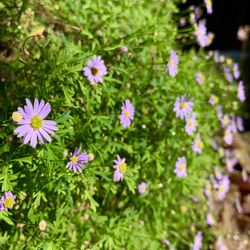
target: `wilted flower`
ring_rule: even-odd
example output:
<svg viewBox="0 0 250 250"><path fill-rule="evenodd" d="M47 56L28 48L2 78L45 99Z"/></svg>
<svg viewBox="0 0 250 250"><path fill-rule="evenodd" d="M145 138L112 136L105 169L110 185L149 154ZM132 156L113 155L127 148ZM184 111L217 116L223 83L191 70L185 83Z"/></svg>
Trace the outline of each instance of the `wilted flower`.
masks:
<svg viewBox="0 0 250 250"><path fill-rule="evenodd" d="M233 66L233 73L236 80L240 77L239 64L237 63L236 62Z"/></svg>
<svg viewBox="0 0 250 250"><path fill-rule="evenodd" d="M243 81L240 81L238 85L238 91L237 96L240 101L243 102L246 100L245 91Z"/></svg>
<svg viewBox="0 0 250 250"><path fill-rule="evenodd" d="M192 150L197 153L200 154L202 153L204 146L203 142L201 141L200 136L197 136L194 141L193 145L192 146Z"/></svg>
<svg viewBox="0 0 250 250"><path fill-rule="evenodd" d="M208 226L209 225L214 225L215 224L215 220L212 214L211 213L207 213L206 218Z"/></svg>
<svg viewBox="0 0 250 250"><path fill-rule="evenodd" d="M21 113L17 111L16 111L12 113L12 120L15 122L20 122L23 118Z"/></svg>
<svg viewBox="0 0 250 250"><path fill-rule="evenodd" d="M101 56L97 55L99 56L94 55L93 59L87 61L87 67L83 67L83 75L87 77L89 81L92 85L95 85L100 82L100 84L103 80L103 76L104 76L107 74L107 70L103 60L102 60Z"/></svg>
<svg viewBox="0 0 250 250"><path fill-rule="evenodd" d="M190 116L187 118L186 119L185 132L189 135L193 135L193 133L196 129L197 122L196 121L196 114L194 113L192 113L191 116Z"/></svg>
<svg viewBox="0 0 250 250"><path fill-rule="evenodd" d="M175 112L177 117L181 117L179 118L182 119L189 117L188 116L192 111L192 109L193 103L188 101L186 97L187 96L181 96L176 99L174 106L174 110Z"/></svg>
<svg viewBox="0 0 250 250"><path fill-rule="evenodd" d="M82 168L83 168L86 166L83 164L88 162L88 155L85 153L81 153L80 155L80 148L79 148L74 151L76 152L70 154L70 162L67 163L66 168L67 168L73 169L74 172L82 172Z"/></svg>
<svg viewBox="0 0 250 250"><path fill-rule="evenodd" d="M138 187L138 191L140 194L144 194L147 190L148 186L148 184L144 182L143 182L139 184Z"/></svg>
<svg viewBox="0 0 250 250"><path fill-rule="evenodd" d="M46 140L51 142L51 138L50 135L54 136L54 131L59 130L56 126L56 122L51 120L43 120L51 111L51 107L49 103L46 103L42 100L39 104L39 102L36 98L34 102L34 107L31 103L30 100L26 98L26 105L22 108L18 107L18 111L22 116L22 120L16 123L20 126L13 131L16 133L18 138L23 137L23 144L29 143L34 149L36 146L39 139L40 144L44 144Z"/></svg>
<svg viewBox="0 0 250 250"><path fill-rule="evenodd" d="M175 169L174 171L178 178L179 177L185 177L187 176L186 167L187 163L186 165L186 158L184 157L179 157L177 160L177 161L175 165Z"/></svg>
<svg viewBox="0 0 250 250"><path fill-rule="evenodd" d="M178 57L175 51L173 49L170 53L170 58L166 68L166 72L167 70L172 77L176 76L178 67L178 63L179 63Z"/></svg>
<svg viewBox="0 0 250 250"><path fill-rule="evenodd" d="M195 79L198 84L198 85L202 85L205 79L205 76L200 72L199 71L196 75Z"/></svg>
<svg viewBox="0 0 250 250"><path fill-rule="evenodd" d="M114 177L113 178L115 182L119 182L119 181L123 180L124 176L124 175L126 172L127 168L127 164L125 162L126 159L124 158L120 158L119 154L118 156L117 154L117 160L114 160L115 165L113 167L116 169L114 173Z"/></svg>
<svg viewBox="0 0 250 250"><path fill-rule="evenodd" d="M45 231L47 224L45 220L41 220L39 223L39 228L41 231Z"/></svg>
<svg viewBox="0 0 250 250"><path fill-rule="evenodd" d="M3 210L7 211L7 210L12 208L14 206L15 202L16 196L14 196L9 190L8 192L4 192L6 193L2 195L0 199L0 211Z"/></svg>
<svg viewBox="0 0 250 250"><path fill-rule="evenodd" d="M192 249L195 250L200 250L202 246L202 233L200 230L196 235L194 241L194 243L192 245Z"/></svg>
<svg viewBox="0 0 250 250"><path fill-rule="evenodd" d="M119 115L120 121L120 122L124 128L128 127L130 126L132 121L134 118L134 107L130 101L131 100L125 100L125 101L122 106L122 108L121 106L122 112L120 116Z"/></svg>
<svg viewBox="0 0 250 250"><path fill-rule="evenodd" d="M128 48L126 46L122 46L121 48L120 46L120 52L123 53L127 53L128 52Z"/></svg>
<svg viewBox="0 0 250 250"><path fill-rule="evenodd" d="M241 213L242 215L243 211L239 197L238 199L237 197L235 201L237 211L240 215Z"/></svg>
<svg viewBox="0 0 250 250"><path fill-rule="evenodd" d="M208 14L212 14L213 12L212 4L212 0L204 0L206 6L207 12Z"/></svg>
<svg viewBox="0 0 250 250"><path fill-rule="evenodd" d="M212 105L216 105L219 101L219 98L215 95L212 94L210 97L208 102Z"/></svg>

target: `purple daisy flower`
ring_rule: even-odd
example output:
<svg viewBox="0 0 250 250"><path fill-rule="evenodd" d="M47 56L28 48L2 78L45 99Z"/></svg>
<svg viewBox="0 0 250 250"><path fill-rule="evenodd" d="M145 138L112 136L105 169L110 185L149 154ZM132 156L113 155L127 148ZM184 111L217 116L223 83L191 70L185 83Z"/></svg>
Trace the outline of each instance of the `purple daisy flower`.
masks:
<svg viewBox="0 0 250 250"><path fill-rule="evenodd" d="M215 105L219 102L219 98L215 95L212 94L210 97L208 103L209 101L209 105L210 103L213 107Z"/></svg>
<svg viewBox="0 0 250 250"><path fill-rule="evenodd" d="M240 75L239 64L237 63L236 62L233 66L233 73L236 80L239 79Z"/></svg>
<svg viewBox="0 0 250 250"><path fill-rule="evenodd" d="M12 208L14 206L15 202L16 196L14 196L9 190L7 193L6 191L4 195L2 195L2 197L0 199L0 211L2 210L3 212L3 210L7 211L7 210Z"/></svg>
<svg viewBox="0 0 250 250"><path fill-rule="evenodd" d="M139 184L138 187L138 192L141 194L143 194L147 192L148 184L144 182L143 182Z"/></svg>
<svg viewBox="0 0 250 250"><path fill-rule="evenodd" d="M202 233L200 230L196 235L194 241L194 243L192 245L192 249L195 250L200 250L202 246Z"/></svg>
<svg viewBox="0 0 250 250"><path fill-rule="evenodd" d="M204 0L206 6L207 12L208 14L212 14L213 12L212 0Z"/></svg>
<svg viewBox="0 0 250 250"><path fill-rule="evenodd" d="M241 132L245 131L244 130L244 123L242 117L238 116L236 118L236 123L237 129Z"/></svg>
<svg viewBox="0 0 250 250"><path fill-rule="evenodd" d="M218 247L215 249L222 250L228 250L230 249L226 246L221 238L219 238L216 243L216 247Z"/></svg>
<svg viewBox="0 0 250 250"><path fill-rule="evenodd" d="M217 106L216 109L217 117L219 121L223 118L223 113L222 106Z"/></svg>
<svg viewBox="0 0 250 250"><path fill-rule="evenodd" d="M230 123L230 119L229 115L224 115L222 119L220 120L221 122L221 126L222 128L226 128Z"/></svg>
<svg viewBox="0 0 250 250"><path fill-rule="evenodd" d="M165 239L162 241L163 245L168 246L169 246L170 243L169 240Z"/></svg>
<svg viewBox="0 0 250 250"><path fill-rule="evenodd" d="M198 84L198 85L202 85L205 79L205 76L200 72L198 72L195 77L195 79Z"/></svg>
<svg viewBox="0 0 250 250"><path fill-rule="evenodd" d="M232 132L229 128L226 128L224 132L224 137L223 138L226 144L228 145L232 145L234 136Z"/></svg>
<svg viewBox="0 0 250 250"><path fill-rule="evenodd" d="M196 36L198 43L201 47L205 47L209 45L209 38L207 33L206 22L205 20L200 20L197 27L196 28L195 32L194 33Z"/></svg>
<svg viewBox="0 0 250 250"><path fill-rule="evenodd" d="M69 168L73 170L75 174L77 172L83 173L82 172L82 168L83 168L86 166L83 164L88 162L88 155L85 153L81 153L80 155L80 148L79 148L74 151L76 152L70 154L70 161L67 163L66 168Z"/></svg>
<svg viewBox="0 0 250 250"><path fill-rule="evenodd" d="M175 169L174 171L178 178L179 177L185 177L187 176L186 167L187 163L186 165L186 158L184 157L179 157L177 160L177 161L175 165Z"/></svg>
<svg viewBox="0 0 250 250"><path fill-rule="evenodd" d="M237 163L237 159L236 158L232 158L226 157L225 162L227 170L231 173L232 171L233 173L234 167Z"/></svg>
<svg viewBox="0 0 250 250"><path fill-rule="evenodd" d="M223 175L222 179L219 181L218 182L218 186L217 195L220 200L223 200L224 199L226 195L229 190L230 186L230 181L227 175Z"/></svg>
<svg viewBox="0 0 250 250"><path fill-rule="evenodd" d="M175 51L173 49L170 53L170 58L166 68L166 71L169 72L169 73L172 77L176 76L178 67L178 63L179 63L178 57Z"/></svg>
<svg viewBox="0 0 250 250"><path fill-rule="evenodd" d="M189 117L188 116L192 111L192 109L193 103L188 101L186 96L181 96L176 99L174 106L174 112L175 112L177 117L181 117L179 118L182 119Z"/></svg>
<svg viewBox="0 0 250 250"><path fill-rule="evenodd" d="M233 81L233 77L231 73L229 68L227 67L225 67L224 70L225 76L228 82L232 83Z"/></svg>
<svg viewBox="0 0 250 250"><path fill-rule="evenodd" d="M127 168L127 164L125 163L126 159L124 158L120 158L119 154L118 156L117 154L117 160L114 160L115 165L113 167L116 169L114 173L114 177L113 178L115 182L119 182L119 181L123 180L124 176L124 175L126 172Z"/></svg>
<svg viewBox="0 0 250 250"><path fill-rule="evenodd" d="M211 226L215 224L215 220L212 214L211 213L207 213L206 218L207 224Z"/></svg>
<svg viewBox="0 0 250 250"><path fill-rule="evenodd" d="M196 129L197 124L196 119L196 115L195 113L191 113L193 114L187 118L186 119L185 132L189 135L193 135L193 134Z"/></svg>
<svg viewBox="0 0 250 250"><path fill-rule="evenodd" d="M87 77L89 81L92 85L96 85L97 83L101 83L103 80L103 75L104 77L107 73L107 70L103 60L102 60L101 56L97 55L99 56L94 55L93 59L87 61L87 67L83 67L83 75Z"/></svg>
<svg viewBox="0 0 250 250"><path fill-rule="evenodd" d="M192 146L192 150L196 153L201 154L203 150L204 146L203 142L201 141L200 136L197 136L194 141L193 145Z"/></svg>
<svg viewBox="0 0 250 250"><path fill-rule="evenodd" d="M246 100L245 91L243 81L240 81L238 85L238 91L237 96L240 101L243 102Z"/></svg>
<svg viewBox="0 0 250 250"><path fill-rule="evenodd" d="M18 107L18 112L20 112L22 116L22 120L16 123L20 126L14 130L14 132L18 138L23 137L23 144L29 143L34 149L36 146L38 141L43 144L47 141L51 142L51 138L50 135L54 136L54 131L57 131L56 122L51 120L43 120L51 111L51 107L49 103L46 103L42 100L39 104L39 102L36 98L33 106L30 100L26 98L26 105L22 108Z"/></svg>
<svg viewBox="0 0 250 250"><path fill-rule="evenodd" d="M130 101L130 100L126 99L121 108L122 110L120 117L119 115L120 121L120 122L124 128L129 127L131 124L132 120L134 120L134 107Z"/></svg>

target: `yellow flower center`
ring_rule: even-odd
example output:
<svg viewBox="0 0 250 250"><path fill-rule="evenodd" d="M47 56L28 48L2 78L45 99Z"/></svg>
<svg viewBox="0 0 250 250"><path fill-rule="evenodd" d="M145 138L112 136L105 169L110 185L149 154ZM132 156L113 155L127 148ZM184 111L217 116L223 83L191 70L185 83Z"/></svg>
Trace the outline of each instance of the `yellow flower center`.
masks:
<svg viewBox="0 0 250 250"><path fill-rule="evenodd" d="M173 60L170 59L169 62L169 67L172 68L174 64Z"/></svg>
<svg viewBox="0 0 250 250"><path fill-rule="evenodd" d="M33 116L31 119L31 124L30 124L33 129L36 130L40 129L41 128L43 124L42 119L38 116Z"/></svg>
<svg viewBox="0 0 250 250"><path fill-rule="evenodd" d="M180 105L181 110L182 109L186 109L186 105L187 106L186 102L182 102Z"/></svg>
<svg viewBox="0 0 250 250"><path fill-rule="evenodd" d="M185 165L184 164L180 164L178 168L180 172L181 171L184 171L185 169Z"/></svg>
<svg viewBox="0 0 250 250"><path fill-rule="evenodd" d="M215 104L217 104L219 100L220 99L216 96L213 96L212 98L212 102Z"/></svg>
<svg viewBox="0 0 250 250"><path fill-rule="evenodd" d="M219 192L222 193L226 192L225 191L225 185L223 184L221 184L219 188Z"/></svg>
<svg viewBox="0 0 250 250"><path fill-rule="evenodd" d="M145 192L146 190L146 186L144 185L140 187L141 192Z"/></svg>
<svg viewBox="0 0 250 250"><path fill-rule="evenodd" d="M129 118L130 114L129 110L127 108L124 113L125 113L125 117Z"/></svg>
<svg viewBox="0 0 250 250"><path fill-rule="evenodd" d="M208 7L212 7L212 0L208 0L207 3L207 5Z"/></svg>
<svg viewBox="0 0 250 250"><path fill-rule="evenodd" d="M72 156L71 161L73 161L71 162L75 164L76 162L77 164L78 158L77 156Z"/></svg>
<svg viewBox="0 0 250 250"><path fill-rule="evenodd" d="M13 121L18 122L22 120L22 114L21 113L16 111L17 112L13 112L12 115L12 117Z"/></svg>
<svg viewBox="0 0 250 250"><path fill-rule="evenodd" d="M124 174L125 173L127 168L127 164L126 163L122 163L119 165L119 169L120 173Z"/></svg>
<svg viewBox="0 0 250 250"><path fill-rule="evenodd" d="M204 145L202 141L200 139L197 144L197 146L201 151L204 147Z"/></svg>
<svg viewBox="0 0 250 250"><path fill-rule="evenodd" d="M192 128L193 127L193 123L192 120L189 120L188 122L188 126Z"/></svg>
<svg viewBox="0 0 250 250"><path fill-rule="evenodd" d="M98 72L98 68L94 67L92 67L91 70L92 75L95 76L97 75L99 71Z"/></svg>
<svg viewBox="0 0 250 250"><path fill-rule="evenodd" d="M14 199L12 197L8 197L4 199L4 207L10 209L12 208L15 203Z"/></svg>

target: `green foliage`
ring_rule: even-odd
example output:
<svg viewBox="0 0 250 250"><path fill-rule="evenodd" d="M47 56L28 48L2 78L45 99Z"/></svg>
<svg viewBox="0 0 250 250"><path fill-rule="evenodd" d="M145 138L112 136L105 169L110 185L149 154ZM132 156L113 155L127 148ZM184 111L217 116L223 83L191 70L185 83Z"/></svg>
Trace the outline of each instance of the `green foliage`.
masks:
<svg viewBox="0 0 250 250"><path fill-rule="evenodd" d="M174 42L178 31L172 15L178 11L173 1L137 0L118 1L82 0L74 1L68 0L62 1L46 0L41 3L36 1L22 1L17 4L15 0L3 2L0 6L1 14L12 23L8 26L1 26L1 37L5 41L9 54L0 55L6 59L0 64L3 72L0 88L1 127L0 132L0 155L1 161L0 180L2 193L9 190L17 196L16 204L10 212L0 212L1 227L0 240L3 249L143 249L152 250L164 248L161 241L166 238L178 249L188 249L193 239L194 232L190 232L190 226L194 223L199 230L206 231L205 215L206 209L203 192L206 179L212 171L212 166L221 164L218 154L210 148L210 140L219 127L214 107L207 103L212 92L220 97L220 103L228 113L233 113L233 109L237 110L236 97L236 85L227 86L221 72L216 68L212 59L207 59L203 52L181 52ZM20 141L12 132L16 126L10 120L12 112L24 105L25 98L44 100L50 103L53 109L48 118L57 121L59 129L53 138L53 142L33 149ZM197 156L191 148L194 138L187 135L184 130L185 122L176 118L173 108L176 98L186 94L194 103L194 110L197 114L198 130L205 145L203 154ZM82 76L82 68L93 55L102 55L109 74L104 78L104 82L95 87L91 86L86 78ZM94 161L88 163L82 174L75 174L65 167L70 153L80 146L95 157ZM123 129L119 122L122 102L129 98L135 107L135 119L129 129ZM122 182L117 183L113 181L113 162L118 154L126 159L128 169ZM170 52L173 48L178 51L180 61L177 77L171 78L165 70ZM188 177L183 179L177 178L174 173L175 162L179 156L186 156ZM144 195L138 195L137 186L142 181L149 183L149 191ZM200 71L207 77L201 87L195 81L195 74ZM48 224L45 231L39 230L39 223L43 219ZM118 50L122 46L128 46L128 53L123 54ZM199 198L194 206L193 197ZM235 101L229 103L228 96Z"/></svg>

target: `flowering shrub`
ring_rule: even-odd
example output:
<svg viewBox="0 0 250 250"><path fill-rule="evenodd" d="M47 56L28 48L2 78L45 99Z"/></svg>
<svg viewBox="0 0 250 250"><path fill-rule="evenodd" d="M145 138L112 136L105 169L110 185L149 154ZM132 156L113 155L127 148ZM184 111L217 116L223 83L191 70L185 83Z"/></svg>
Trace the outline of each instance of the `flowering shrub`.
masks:
<svg viewBox="0 0 250 250"><path fill-rule="evenodd" d="M4 25L6 50L2 78L0 102L1 110L0 150L1 162L0 179L2 195L0 206L1 231L0 242L7 249L157 249L169 248L184 249L199 249L211 241L206 215L210 213L206 202L215 192L221 200L225 195L230 185L226 172L214 178L214 166L224 166L225 163L218 152L218 141L232 142L233 134L237 131L236 116L240 114L238 98L243 101L244 83L228 82L223 72L226 65L228 74L233 72L233 65L222 60L216 65L212 54L208 55L204 52L197 53L193 50L184 53L176 44L178 33L176 19L178 10L173 1L83 1L58 1L46 0L42 3L29 4L25 0L16 6L14 1L2 6L7 21L11 22L12 26ZM193 38L199 35L198 42L209 40L206 32L198 32L196 24L191 24ZM220 131L220 125L226 133L213 140L215 132ZM211 9L211 1L206 1L207 7ZM233 159L233 155L228 155L228 159ZM43 120L48 115L50 120Z"/></svg>

